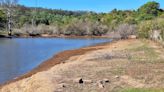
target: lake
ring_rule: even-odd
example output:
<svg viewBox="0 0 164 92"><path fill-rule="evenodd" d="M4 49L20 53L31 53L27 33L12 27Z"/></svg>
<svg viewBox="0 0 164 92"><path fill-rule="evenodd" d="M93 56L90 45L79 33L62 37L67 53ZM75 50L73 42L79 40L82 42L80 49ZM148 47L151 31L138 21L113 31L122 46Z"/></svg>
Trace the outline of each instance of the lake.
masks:
<svg viewBox="0 0 164 92"><path fill-rule="evenodd" d="M21 38L7 39L1 38L0 41L0 83L3 83L14 78L26 73L36 67L44 61L50 58L56 54L57 53L66 50L76 49L79 48L92 45L99 43L108 42L112 40L110 39L85 39L61 38Z"/></svg>

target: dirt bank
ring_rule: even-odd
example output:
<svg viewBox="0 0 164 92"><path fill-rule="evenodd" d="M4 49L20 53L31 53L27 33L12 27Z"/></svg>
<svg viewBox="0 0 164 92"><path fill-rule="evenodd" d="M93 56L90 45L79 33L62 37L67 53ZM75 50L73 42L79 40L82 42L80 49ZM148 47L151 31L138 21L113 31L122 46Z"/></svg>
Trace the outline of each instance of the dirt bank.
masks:
<svg viewBox="0 0 164 92"><path fill-rule="evenodd" d="M154 92L159 91L163 92L164 84L164 56L164 49L158 44L151 41L143 40L124 40L96 46L88 47L76 50L62 52L57 55L53 58L42 64L31 72L21 77L13 82L3 86L0 88L0 92L121 92L121 90L130 90L134 88L142 89L155 90ZM151 92L150 90L145 92ZM122 91L125 92L127 91Z"/></svg>

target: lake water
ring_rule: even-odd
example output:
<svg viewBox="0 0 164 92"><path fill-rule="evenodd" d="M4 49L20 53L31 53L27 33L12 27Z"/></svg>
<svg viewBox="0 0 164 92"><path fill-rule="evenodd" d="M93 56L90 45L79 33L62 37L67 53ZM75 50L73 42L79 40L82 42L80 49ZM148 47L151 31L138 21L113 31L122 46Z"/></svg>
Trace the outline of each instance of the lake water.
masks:
<svg viewBox="0 0 164 92"><path fill-rule="evenodd" d="M44 61L50 58L55 54L62 51L67 50L76 49L78 48L96 44L99 43L112 41L109 39L86 39L60 38L15 38L13 39L0 39L0 83L4 83L5 82L21 75L31 70L36 67Z"/></svg>

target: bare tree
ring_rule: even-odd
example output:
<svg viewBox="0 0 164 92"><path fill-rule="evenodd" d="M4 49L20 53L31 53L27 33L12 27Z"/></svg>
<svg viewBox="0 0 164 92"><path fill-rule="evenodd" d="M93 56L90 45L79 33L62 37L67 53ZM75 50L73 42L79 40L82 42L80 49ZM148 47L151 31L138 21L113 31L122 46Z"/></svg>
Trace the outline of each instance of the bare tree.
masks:
<svg viewBox="0 0 164 92"><path fill-rule="evenodd" d="M121 26L120 24L116 30L118 32L119 32L120 35L122 39L127 39L129 35L135 35L136 33L136 25L125 24L121 24Z"/></svg>
<svg viewBox="0 0 164 92"><path fill-rule="evenodd" d="M37 30L35 29L36 27L36 20L37 10L38 0L35 0L35 9L33 11L33 16L32 21L31 19L33 31Z"/></svg>
<svg viewBox="0 0 164 92"><path fill-rule="evenodd" d="M0 3L3 8L6 12L7 20L7 25L8 35L11 36L12 34L12 26L11 26L13 23L13 19L14 11L16 10L14 10L17 5L18 1L19 0L1 0Z"/></svg>

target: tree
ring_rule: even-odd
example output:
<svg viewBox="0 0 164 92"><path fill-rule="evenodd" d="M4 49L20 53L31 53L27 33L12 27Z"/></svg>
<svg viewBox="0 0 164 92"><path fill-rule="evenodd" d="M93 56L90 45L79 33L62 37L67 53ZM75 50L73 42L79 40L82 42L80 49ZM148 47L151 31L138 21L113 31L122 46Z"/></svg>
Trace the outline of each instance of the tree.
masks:
<svg viewBox="0 0 164 92"><path fill-rule="evenodd" d="M14 12L16 10L14 10L18 2L18 0L2 0L0 1L1 5L6 12L7 20L7 25L8 35L10 35L11 37L12 31L13 18Z"/></svg>
<svg viewBox="0 0 164 92"><path fill-rule="evenodd" d="M138 9L139 19L142 20L149 20L159 15L160 8L160 4L154 1L150 1L152 2L149 2L145 4Z"/></svg>
<svg viewBox="0 0 164 92"><path fill-rule="evenodd" d="M118 26L116 30L118 32L119 32L120 35L122 39L127 39L129 35L135 35L136 33L136 25L124 24L122 24Z"/></svg>

